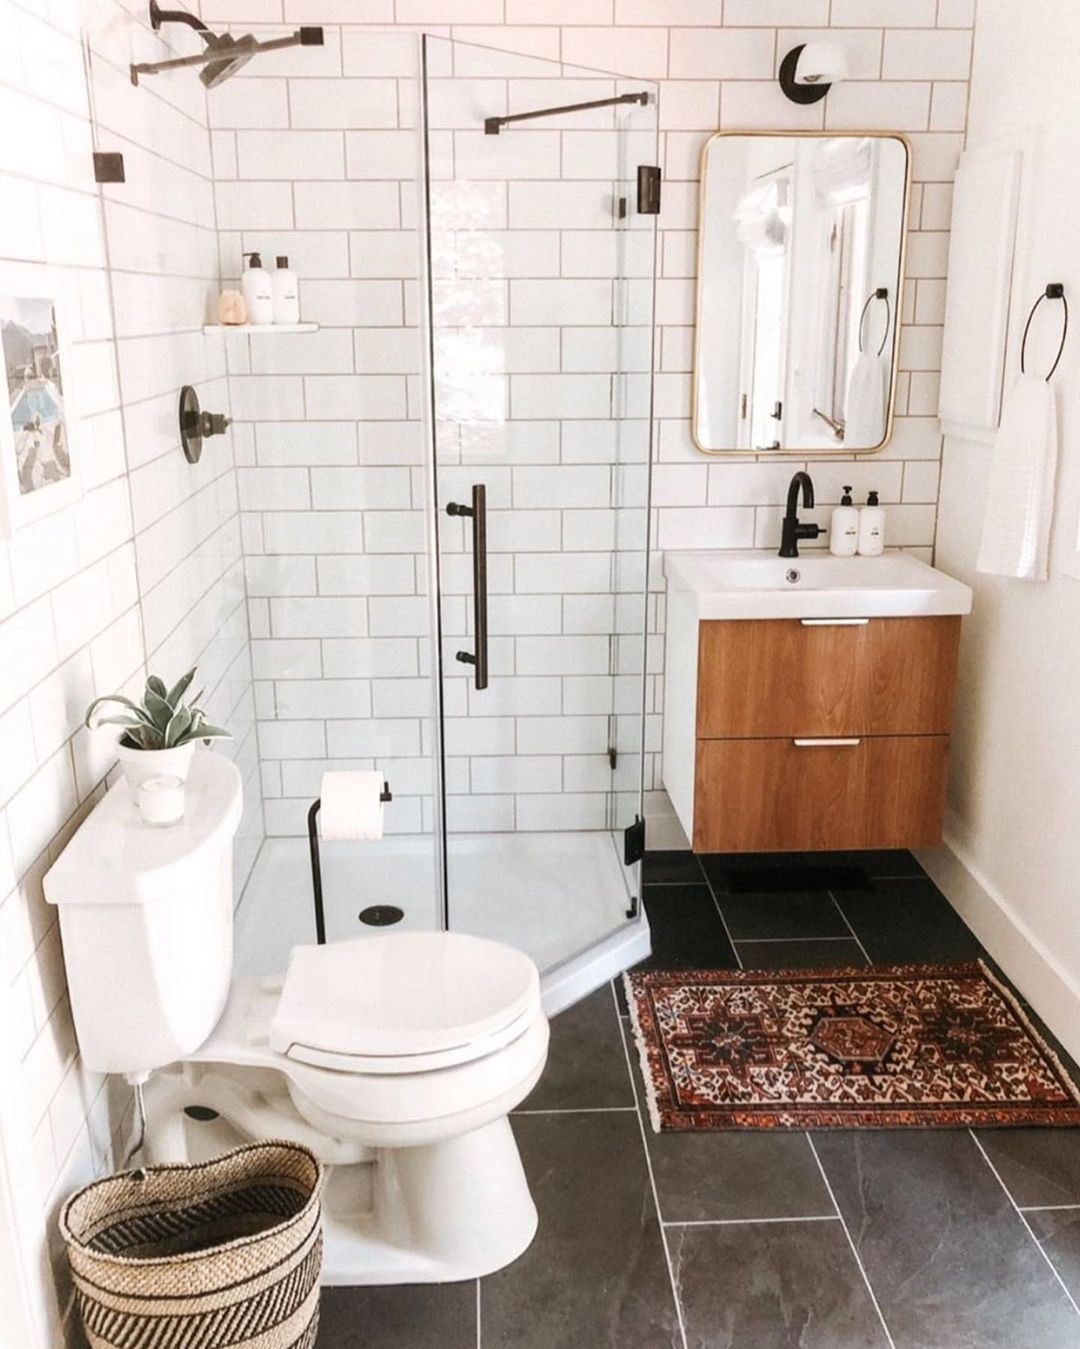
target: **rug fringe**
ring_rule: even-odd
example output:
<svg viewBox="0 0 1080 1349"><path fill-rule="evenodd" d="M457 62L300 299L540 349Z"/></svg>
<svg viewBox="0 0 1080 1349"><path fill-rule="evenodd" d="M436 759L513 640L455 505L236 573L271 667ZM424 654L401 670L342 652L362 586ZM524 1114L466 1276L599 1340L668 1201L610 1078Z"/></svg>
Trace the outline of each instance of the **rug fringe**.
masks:
<svg viewBox="0 0 1080 1349"><path fill-rule="evenodd" d="M661 1134L661 1119L655 1086L649 1064L647 1043L643 1034L639 1019L637 1002L630 972L624 972L622 979L628 1007L633 1037L637 1051L641 1077L644 1087L650 1122L654 1133Z"/></svg>
<svg viewBox="0 0 1080 1349"><path fill-rule="evenodd" d="M1057 1071L1064 1085L1076 1104L1080 1106L1080 1089L1073 1080L1071 1073L1067 1071L1059 1056L1032 1022L1016 996L994 973L980 957L977 962L984 977L1003 998L1031 1037L1037 1047Z"/></svg>

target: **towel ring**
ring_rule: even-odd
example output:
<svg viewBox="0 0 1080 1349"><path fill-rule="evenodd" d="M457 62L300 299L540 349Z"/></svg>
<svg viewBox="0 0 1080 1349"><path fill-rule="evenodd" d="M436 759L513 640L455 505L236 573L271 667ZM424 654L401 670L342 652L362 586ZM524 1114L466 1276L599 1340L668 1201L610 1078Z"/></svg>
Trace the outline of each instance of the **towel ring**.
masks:
<svg viewBox="0 0 1080 1349"><path fill-rule="evenodd" d="M891 305L887 288L879 287L870 293L865 302L860 317L858 331L858 349L860 353L864 352L863 337L863 326L870 307L875 300L884 301L886 308L886 323L881 343L876 354L881 355L887 342L891 326Z"/></svg>
<svg viewBox="0 0 1080 1349"><path fill-rule="evenodd" d="M1026 344L1033 319L1038 308L1044 299L1060 299L1063 305L1063 327L1058 350L1053 363L1045 379L1047 383L1056 371L1065 347L1069 325L1069 309L1063 283L1050 283L1036 300L1028 315L1023 332L1020 355L1020 369L1022 374L1026 373L1025 364Z"/></svg>

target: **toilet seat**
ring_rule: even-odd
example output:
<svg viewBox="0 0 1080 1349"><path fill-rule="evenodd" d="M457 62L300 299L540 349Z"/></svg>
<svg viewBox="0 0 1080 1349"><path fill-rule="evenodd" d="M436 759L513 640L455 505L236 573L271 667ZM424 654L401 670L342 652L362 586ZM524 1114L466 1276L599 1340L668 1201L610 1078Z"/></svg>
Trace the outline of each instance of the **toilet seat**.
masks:
<svg viewBox="0 0 1080 1349"><path fill-rule="evenodd" d="M475 1062L520 1038L542 1012L537 967L523 953L499 943L459 933L415 932L371 937L332 945L295 947L268 1034L271 1049L298 1063L341 1073L391 1075L431 1072Z"/></svg>

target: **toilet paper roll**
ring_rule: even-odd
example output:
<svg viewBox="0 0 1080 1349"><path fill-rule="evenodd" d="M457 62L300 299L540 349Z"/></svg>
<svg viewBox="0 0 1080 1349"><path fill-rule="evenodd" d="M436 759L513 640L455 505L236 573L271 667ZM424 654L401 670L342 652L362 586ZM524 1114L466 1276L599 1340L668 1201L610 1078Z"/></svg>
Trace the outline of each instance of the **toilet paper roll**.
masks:
<svg viewBox="0 0 1080 1349"><path fill-rule="evenodd" d="M373 771L326 772L322 779L319 819L321 836L325 839L358 840L374 840L383 837L383 805L380 799L383 787L383 774Z"/></svg>

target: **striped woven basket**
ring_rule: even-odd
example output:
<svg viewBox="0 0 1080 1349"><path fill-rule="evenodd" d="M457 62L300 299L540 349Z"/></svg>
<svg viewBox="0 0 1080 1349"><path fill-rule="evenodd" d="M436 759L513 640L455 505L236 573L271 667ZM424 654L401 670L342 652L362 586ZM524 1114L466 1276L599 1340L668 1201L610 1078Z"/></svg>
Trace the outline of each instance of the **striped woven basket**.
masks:
<svg viewBox="0 0 1080 1349"><path fill-rule="evenodd" d="M317 1333L322 1246L320 1196L322 1169L310 1150L290 1142L269 1142L243 1146L204 1164L158 1166L109 1178L87 1186L69 1199L59 1218L90 1349L220 1349L241 1344L247 1349L313 1349Z"/></svg>

